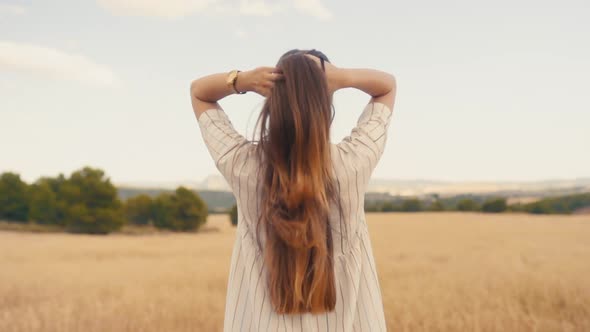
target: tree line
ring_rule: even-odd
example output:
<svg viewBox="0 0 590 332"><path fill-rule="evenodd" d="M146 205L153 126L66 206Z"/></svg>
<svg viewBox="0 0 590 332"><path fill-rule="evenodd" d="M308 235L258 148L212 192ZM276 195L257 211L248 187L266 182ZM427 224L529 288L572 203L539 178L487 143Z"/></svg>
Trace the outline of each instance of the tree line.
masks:
<svg viewBox="0 0 590 332"><path fill-rule="evenodd" d="M537 201L524 204L520 203L508 204L507 199L503 197L466 197L458 196L442 199L437 195L433 195L433 197L420 199L415 197L376 201L369 201L365 202L365 211L370 212L410 212L433 211L469 211L490 213L513 212L522 212L536 214L571 214L578 210L586 207L590 207L590 193L582 193L541 199Z"/></svg>
<svg viewBox="0 0 590 332"><path fill-rule="evenodd" d="M101 169L85 167L73 172L68 178L61 174L55 177L41 177L30 185L23 181L17 173L5 172L0 175L0 219L13 223L31 223L54 226L73 233L105 234L120 230L124 225L153 226L157 228L175 231L197 231L206 221L208 214L208 207L204 200L193 191L181 186L172 192L161 192L156 195L139 194L124 200L120 199L116 188ZM365 211L372 212L469 211L474 211L490 213L513 212L524 212L538 214L570 214L580 209L590 207L590 192L542 199L535 202L508 204L505 197L456 196L443 198L436 194L422 199L415 197L365 201ZM237 205L233 204L228 211L232 225L237 225L238 217Z"/></svg>
<svg viewBox="0 0 590 332"><path fill-rule="evenodd" d="M153 198L146 195L141 195L121 201L118 196L116 188L101 169L86 167L73 172L68 178L61 174L56 177L41 177L30 185L20 179L20 175L10 172L0 174L0 220L16 223L32 223L59 227L65 231L75 233L106 234L120 230L125 224L152 225L157 228L178 231L197 231L206 221L208 211L206 203L194 192L181 186L171 193L162 193Z"/></svg>
<svg viewBox="0 0 590 332"><path fill-rule="evenodd" d="M443 198L436 194L421 199L416 197L411 197L403 198L399 197L387 200L365 200L365 212L425 212L430 211L434 212L447 211L472 212L494 213L513 212L520 212L536 214L571 214L582 208L590 208L590 193L582 193L541 199L537 201L525 204L519 203L508 204L507 199L503 197L485 197L479 196L461 195ZM238 210L235 204L230 208L230 220L233 226L238 224Z"/></svg>

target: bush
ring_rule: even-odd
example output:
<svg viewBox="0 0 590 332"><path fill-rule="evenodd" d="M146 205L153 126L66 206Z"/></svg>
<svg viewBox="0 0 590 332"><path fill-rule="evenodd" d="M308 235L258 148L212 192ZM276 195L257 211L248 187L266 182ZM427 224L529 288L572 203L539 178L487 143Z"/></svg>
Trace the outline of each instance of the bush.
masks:
<svg viewBox="0 0 590 332"><path fill-rule="evenodd" d="M233 226L237 226L238 220L238 213L237 204L234 204L230 210L229 214L230 216L230 221Z"/></svg>
<svg viewBox="0 0 590 332"><path fill-rule="evenodd" d="M456 208L457 210L462 211L476 211L480 208L478 204L475 200L471 199L462 199L457 203Z"/></svg>
<svg viewBox="0 0 590 332"><path fill-rule="evenodd" d="M62 226L65 226L66 220L66 214L68 207L69 202L65 199L64 195L66 184L68 183L68 179L64 175L60 173L57 177L44 177L37 180L37 183L45 183L49 186L56 197L56 207L55 211L56 215L55 224Z"/></svg>
<svg viewBox="0 0 590 332"><path fill-rule="evenodd" d="M483 212L494 213L498 213L506 211L507 207L506 199L504 198L492 198L484 202L481 208Z"/></svg>
<svg viewBox="0 0 590 332"><path fill-rule="evenodd" d="M106 234L120 229L125 222L121 207L121 203L117 195L117 190L106 176L102 170L86 167L73 173L68 180L61 184L58 197L65 202L65 225L67 231L77 233L102 234Z"/></svg>
<svg viewBox="0 0 590 332"><path fill-rule="evenodd" d="M60 210L56 193L53 190L49 182L42 179L30 186L30 204L29 219L38 224L53 225L58 225L58 210Z"/></svg>
<svg viewBox="0 0 590 332"><path fill-rule="evenodd" d="M408 212L416 212L421 211L423 210L422 203L419 199L414 198L410 199L404 199L401 205L401 211Z"/></svg>
<svg viewBox="0 0 590 332"><path fill-rule="evenodd" d="M29 207L28 186L25 182L23 182L18 174L9 172L5 172L0 177L0 219L4 219L8 221L17 222L28 222Z"/></svg>
<svg viewBox="0 0 590 332"><path fill-rule="evenodd" d="M431 203L429 207L429 211L444 211L445 209L445 208L441 201L437 199Z"/></svg>
<svg viewBox="0 0 590 332"><path fill-rule="evenodd" d="M378 211L378 207L376 203L374 202L370 202L365 200L364 205L365 212L374 212Z"/></svg>
<svg viewBox="0 0 590 332"><path fill-rule="evenodd" d="M513 212L526 212L523 205L520 203L515 203L508 205L508 206L506 211Z"/></svg>
<svg viewBox="0 0 590 332"><path fill-rule="evenodd" d="M523 205L522 209L530 213L539 214L569 214L579 209L590 206L590 193L584 193L582 194L577 194L555 197L546 198L541 200Z"/></svg>
<svg viewBox="0 0 590 332"><path fill-rule="evenodd" d="M377 209L377 211L388 212L392 212L400 209L398 208L397 208L393 201L387 201L383 203L382 203L380 207L380 208Z"/></svg>
<svg viewBox="0 0 590 332"><path fill-rule="evenodd" d="M156 228L163 229L169 229L173 228L171 224L174 217L173 212L174 208L172 200L172 194L166 193L161 193L154 199L153 204L153 223Z"/></svg>
<svg viewBox="0 0 590 332"><path fill-rule="evenodd" d="M199 196L190 190L184 187L179 187L173 194L163 193L156 197L154 204L153 216L154 227L176 231L196 231L205 223L208 215L206 204Z"/></svg>
<svg viewBox="0 0 590 332"><path fill-rule="evenodd" d="M154 211L154 203L151 197L145 194L142 194L137 196L127 199L124 205L124 212L128 220L132 223L136 225L148 225L153 219Z"/></svg>
<svg viewBox="0 0 590 332"><path fill-rule="evenodd" d="M121 228L125 221L120 210L107 208L89 208L85 205L81 204L77 204L68 208L68 216L67 231L74 233L99 234L107 234Z"/></svg>

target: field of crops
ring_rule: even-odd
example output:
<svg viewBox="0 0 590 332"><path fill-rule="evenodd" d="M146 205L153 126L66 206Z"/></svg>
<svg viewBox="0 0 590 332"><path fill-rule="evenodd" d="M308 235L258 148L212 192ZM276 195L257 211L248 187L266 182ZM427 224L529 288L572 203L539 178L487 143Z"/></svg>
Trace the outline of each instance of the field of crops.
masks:
<svg viewBox="0 0 590 332"><path fill-rule="evenodd" d="M590 219L589 215L569 216L537 216L518 214L435 213L367 213L388 324L390 331L590 331ZM99 331L218 331L222 329L225 295L234 231L227 215L211 215L204 231L197 234L168 234L91 236L54 233L40 234L0 230L0 331L88 332Z"/></svg>

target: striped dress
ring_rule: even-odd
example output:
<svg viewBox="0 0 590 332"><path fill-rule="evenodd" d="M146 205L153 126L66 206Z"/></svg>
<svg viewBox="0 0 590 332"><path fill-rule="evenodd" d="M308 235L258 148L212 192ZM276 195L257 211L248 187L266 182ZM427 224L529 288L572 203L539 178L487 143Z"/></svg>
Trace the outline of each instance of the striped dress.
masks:
<svg viewBox="0 0 590 332"><path fill-rule="evenodd" d="M254 233L259 201L256 189L258 181L256 177L257 163L254 153L254 144L236 131L223 109L209 109L197 118L203 139L217 167L230 186L236 198L238 210L238 225L231 259L225 306L224 331L386 331L386 324L380 286L364 211L364 195L370 177L384 150L392 112L390 108L380 103L369 103L363 110L350 134L337 144L331 144L333 165L342 198L344 215L339 216L338 209L334 208L330 220L334 246L334 262L337 294L336 307L333 312L318 314L276 314L271 307L263 257L257 245ZM263 234L261 240L264 245Z"/></svg>

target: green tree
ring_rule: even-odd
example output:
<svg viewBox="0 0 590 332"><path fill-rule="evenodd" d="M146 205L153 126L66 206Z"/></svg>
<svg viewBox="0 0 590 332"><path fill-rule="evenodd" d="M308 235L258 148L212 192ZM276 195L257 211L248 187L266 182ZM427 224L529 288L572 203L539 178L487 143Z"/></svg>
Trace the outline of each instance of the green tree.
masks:
<svg viewBox="0 0 590 332"><path fill-rule="evenodd" d="M419 199L415 198L412 198L408 199L404 199L402 202L401 206L401 210L405 212L416 212L421 211L423 210L422 203Z"/></svg>
<svg viewBox="0 0 590 332"><path fill-rule="evenodd" d="M10 172L5 172L0 175L0 219L4 219L8 221L19 222L28 222L29 204L28 185L20 179L20 175Z"/></svg>
<svg viewBox="0 0 590 332"><path fill-rule="evenodd" d="M154 225L159 228L168 229L175 231L197 231L206 221L208 214L206 203L196 194L192 191L184 187L179 187L173 194L163 193L156 197L154 205Z"/></svg>
<svg viewBox="0 0 590 332"><path fill-rule="evenodd" d="M54 225L58 224L59 219L59 215L58 211L60 210L56 193L53 190L50 182L45 179L39 179L37 182L30 186L30 202L29 219L39 224L50 224Z"/></svg>
<svg viewBox="0 0 590 332"><path fill-rule="evenodd" d="M519 202L516 203L515 203L508 205L507 210L507 211L514 212L525 212L525 209L523 204Z"/></svg>
<svg viewBox="0 0 590 332"><path fill-rule="evenodd" d="M429 211L443 211L446 209L440 200L441 199L437 199L431 203L429 207Z"/></svg>
<svg viewBox="0 0 590 332"><path fill-rule="evenodd" d="M124 205L124 209L126 216L133 224L140 225L147 225L153 219L154 209L154 203L151 197L145 194L142 194L137 196L127 199Z"/></svg>
<svg viewBox="0 0 590 332"><path fill-rule="evenodd" d="M56 224L58 225L65 226L67 217L68 204L69 204L66 198L65 191L67 188L68 179L61 173L56 177L43 177L37 180L37 183L43 182L47 183L55 194L56 198Z"/></svg>
<svg viewBox="0 0 590 332"><path fill-rule="evenodd" d="M521 209L527 212L537 214L569 214L574 212L579 209L590 207L590 193L584 193L580 194L575 194L562 196L543 198L541 200L521 205ZM510 205L513 210L515 205Z"/></svg>
<svg viewBox="0 0 590 332"><path fill-rule="evenodd" d="M378 211L387 212L392 212L400 209L396 209L396 206L393 201L385 201L387 202L383 202L378 210Z"/></svg>
<svg viewBox="0 0 590 332"><path fill-rule="evenodd" d="M530 213L535 214L550 214L554 213L550 206L541 202L536 202L527 206L528 210L526 210Z"/></svg>
<svg viewBox="0 0 590 332"><path fill-rule="evenodd" d="M376 203L365 200L364 204L364 208L366 212L373 212L378 211L378 207Z"/></svg>
<svg viewBox="0 0 590 332"><path fill-rule="evenodd" d="M181 221L182 225L181 230L190 231L198 230L206 221L208 214L206 203L194 192L182 186L177 188L173 197L177 209L176 214L177 220Z"/></svg>
<svg viewBox="0 0 590 332"><path fill-rule="evenodd" d="M230 216L230 221L233 226L237 226L238 220L238 213L237 204L234 204L230 210L229 214Z"/></svg>
<svg viewBox="0 0 590 332"><path fill-rule="evenodd" d="M493 213L498 213L506 211L507 207L506 199L504 198L492 198L487 200L482 204L481 210L484 212Z"/></svg>
<svg viewBox="0 0 590 332"><path fill-rule="evenodd" d="M456 207L457 210L462 211L476 211L480 208L478 204L475 200L471 199L463 199L459 201L458 200Z"/></svg>
<svg viewBox="0 0 590 332"><path fill-rule="evenodd" d="M172 228L171 224L174 217L174 209L175 209L172 198L172 194L163 192L158 195L153 201L153 207L152 211L153 223L155 227L162 229L170 229Z"/></svg>
<svg viewBox="0 0 590 332"><path fill-rule="evenodd" d="M102 170L88 167L84 168L73 173L65 182L60 185L58 198L65 203L65 219L66 229L71 232L78 233L105 234L120 229L125 222L123 214L121 201L118 199L117 190Z"/></svg>

